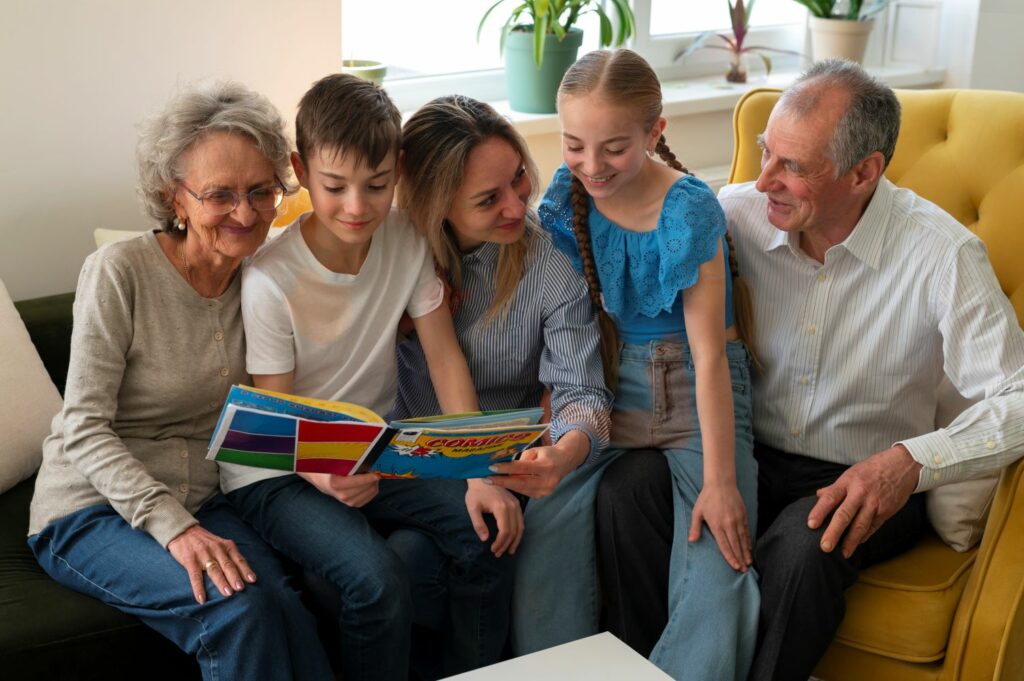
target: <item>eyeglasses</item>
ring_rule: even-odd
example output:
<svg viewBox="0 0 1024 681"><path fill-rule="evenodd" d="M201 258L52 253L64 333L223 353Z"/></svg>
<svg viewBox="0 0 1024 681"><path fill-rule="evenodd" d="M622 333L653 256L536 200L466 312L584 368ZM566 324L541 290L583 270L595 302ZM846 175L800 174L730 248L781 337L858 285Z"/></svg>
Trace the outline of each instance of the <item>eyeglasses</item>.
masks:
<svg viewBox="0 0 1024 681"><path fill-rule="evenodd" d="M230 213L236 209L244 195L251 208L258 212L268 212L274 210L282 203L285 192L285 188L279 179L275 178L276 185L256 188L242 195L232 190L220 189L206 192L201 195L197 194L187 187L183 182L179 181L179 185L201 204L204 211L211 215L224 215Z"/></svg>

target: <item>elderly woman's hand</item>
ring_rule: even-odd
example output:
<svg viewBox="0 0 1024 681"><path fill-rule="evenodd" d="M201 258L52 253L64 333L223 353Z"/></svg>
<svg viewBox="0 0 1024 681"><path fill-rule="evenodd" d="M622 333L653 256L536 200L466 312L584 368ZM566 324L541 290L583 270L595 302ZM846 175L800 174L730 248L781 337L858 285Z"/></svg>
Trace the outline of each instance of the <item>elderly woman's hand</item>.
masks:
<svg viewBox="0 0 1024 681"><path fill-rule="evenodd" d="M187 571L196 601L201 604L205 603L206 597L203 572L207 572L215 585L225 597L244 589L244 581L254 583L257 577L238 549L234 541L220 537L204 529L198 525L193 525L170 541L167 547L170 553Z"/></svg>

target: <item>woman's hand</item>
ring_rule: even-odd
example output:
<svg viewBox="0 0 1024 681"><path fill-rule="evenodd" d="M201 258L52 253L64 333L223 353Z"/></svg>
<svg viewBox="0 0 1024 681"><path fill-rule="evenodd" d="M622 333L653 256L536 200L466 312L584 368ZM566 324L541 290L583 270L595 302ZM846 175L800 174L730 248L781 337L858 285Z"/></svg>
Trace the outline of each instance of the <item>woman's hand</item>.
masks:
<svg viewBox="0 0 1024 681"><path fill-rule="evenodd" d="M346 476L323 473L299 473L300 476L322 492L353 508L358 508L364 506L376 496L379 490L379 479L374 473L369 473Z"/></svg>
<svg viewBox="0 0 1024 681"><path fill-rule="evenodd" d="M193 525L170 541L167 546L168 551L187 571L196 601L201 604L205 603L206 596L203 572L207 572L218 590L226 597L244 589L244 582L254 583L257 577L238 549L234 541L220 537L204 529L198 525Z"/></svg>
<svg viewBox="0 0 1024 681"><path fill-rule="evenodd" d="M509 491L486 484L483 479L473 479L468 481L468 487L465 499L468 512L475 530L481 541L488 541L489 532L483 517L484 512L494 516L498 531L491 548L493 554L500 558L506 551L510 554L514 554L521 540L524 529L522 508L518 500Z"/></svg>
<svg viewBox="0 0 1024 681"><path fill-rule="evenodd" d="M533 498L540 498L551 494L562 479L583 463L590 451L590 438L580 430L574 430L565 434L555 445L536 447L524 451L518 460L491 466L491 470L499 475L488 478L489 484L506 488Z"/></svg>
<svg viewBox="0 0 1024 681"><path fill-rule="evenodd" d="M689 542L697 541L700 537L702 523L707 523L727 563L735 570L745 572L752 563L751 542L749 536L745 505L735 484L705 484L693 508L693 515L688 537Z"/></svg>

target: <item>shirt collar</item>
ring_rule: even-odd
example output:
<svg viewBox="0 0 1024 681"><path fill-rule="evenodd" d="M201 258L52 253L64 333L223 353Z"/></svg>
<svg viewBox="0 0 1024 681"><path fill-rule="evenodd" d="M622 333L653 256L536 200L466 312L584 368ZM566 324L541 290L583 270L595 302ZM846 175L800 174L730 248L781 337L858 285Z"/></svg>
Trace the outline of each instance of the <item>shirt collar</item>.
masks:
<svg viewBox="0 0 1024 681"><path fill-rule="evenodd" d="M867 266L877 270L880 262L891 213L891 207L896 187L884 176L880 180L863 214L847 239L839 245ZM802 254L799 244L799 233L785 231L773 228L773 233L765 245L764 250L768 252L787 246L791 252L797 255Z"/></svg>
<svg viewBox="0 0 1024 681"><path fill-rule="evenodd" d="M478 263L485 266L489 265L493 265L497 262L499 251L499 245L491 242L485 242L472 251L462 254L462 261L465 266L469 266Z"/></svg>
<svg viewBox="0 0 1024 681"><path fill-rule="evenodd" d="M865 211L849 236L840 245L864 264L876 270L879 266L892 212L891 208L895 190L894 185L883 176L878 183Z"/></svg>

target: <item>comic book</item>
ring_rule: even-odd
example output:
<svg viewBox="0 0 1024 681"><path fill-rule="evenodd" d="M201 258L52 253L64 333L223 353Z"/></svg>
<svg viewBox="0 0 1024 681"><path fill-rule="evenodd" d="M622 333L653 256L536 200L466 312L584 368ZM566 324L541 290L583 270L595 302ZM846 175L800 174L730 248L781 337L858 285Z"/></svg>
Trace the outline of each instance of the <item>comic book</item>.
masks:
<svg viewBox="0 0 1024 681"><path fill-rule="evenodd" d="M378 414L358 405L312 399L243 386L232 386L209 445L207 459L294 472L318 472L345 475L373 472L385 477L468 479L493 475L488 469L493 463L510 462L542 436L549 426L539 423L544 410L536 408L423 417L387 423Z"/></svg>

